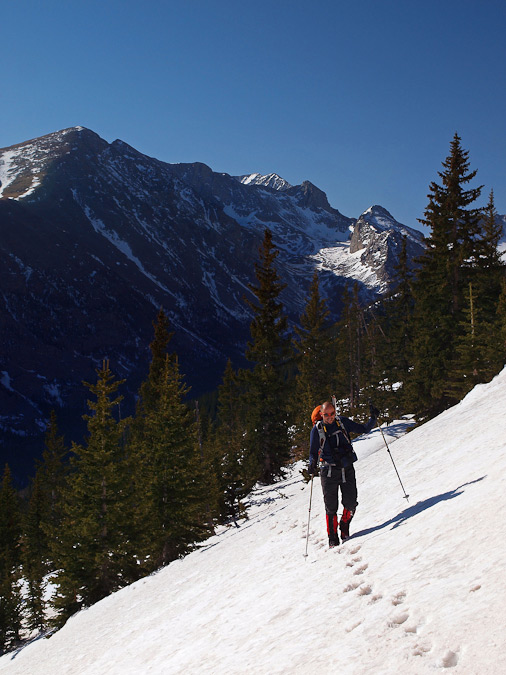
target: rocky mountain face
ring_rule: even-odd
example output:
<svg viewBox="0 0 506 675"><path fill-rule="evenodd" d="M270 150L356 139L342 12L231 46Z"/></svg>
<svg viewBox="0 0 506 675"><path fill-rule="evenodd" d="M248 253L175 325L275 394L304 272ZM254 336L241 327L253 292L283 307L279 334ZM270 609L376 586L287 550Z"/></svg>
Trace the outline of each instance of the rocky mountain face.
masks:
<svg viewBox="0 0 506 675"><path fill-rule="evenodd" d="M408 260L412 261L423 252L423 236L421 232L397 222L389 212L381 206L376 205L371 207L362 214L355 224L351 238L349 251L351 255L359 254L362 264L375 274L380 292L386 292L390 287L395 276L395 266L397 265L404 237L406 238Z"/></svg>
<svg viewBox="0 0 506 675"><path fill-rule="evenodd" d="M334 317L339 316L341 291L346 284L357 280L364 298L373 298L387 288L402 232L409 236L413 256L422 248L422 235L399 224L382 207L373 207L357 220L345 216L330 206L325 194L308 181L294 187L275 174L234 177L214 172L204 164L168 164L146 156L119 140L110 144L91 131L78 126L0 150L0 258L1 284L0 441L9 461L20 470L39 441L51 408L56 408L61 427L70 435L85 411L87 392L81 381L95 381L94 369L107 357L115 374L129 379L125 402L133 406L133 395L147 371L153 322L160 307L165 309L175 333L172 344L195 395L217 386L228 357L241 366L251 318L243 297L249 294L248 284L255 281L254 266L266 226L280 251L277 268L287 285L282 298L291 320L296 321L305 306L306 294L315 266L321 271L322 287Z"/></svg>

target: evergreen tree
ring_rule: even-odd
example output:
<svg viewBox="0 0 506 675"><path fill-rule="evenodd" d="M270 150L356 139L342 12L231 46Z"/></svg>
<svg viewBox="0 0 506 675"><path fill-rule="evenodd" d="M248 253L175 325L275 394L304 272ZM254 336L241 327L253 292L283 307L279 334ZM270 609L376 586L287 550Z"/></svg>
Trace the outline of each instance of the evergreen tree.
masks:
<svg viewBox="0 0 506 675"><path fill-rule="evenodd" d="M175 355L168 352L168 346L174 334L175 333L169 331L169 322L164 310L160 308L156 321L153 322L154 332L153 340L150 344L151 360L147 379L140 386L138 406L141 413L136 415L135 422L137 424L141 423L143 418L143 410L148 411L157 407L159 401L160 383L164 376L167 356L171 361L175 360Z"/></svg>
<svg viewBox="0 0 506 675"><path fill-rule="evenodd" d="M144 535L140 552L141 561L146 571L164 565L191 550L194 544L208 536L210 529L208 511L210 506L214 512L214 504L208 504L214 478L200 455L197 439L197 427L193 415L183 401L188 391L182 380L177 358L171 358L167 353L162 370L150 381L150 390L153 396L149 406L143 406L142 435L136 437L131 447L131 460L136 476L136 508L141 516Z"/></svg>
<svg viewBox="0 0 506 675"><path fill-rule="evenodd" d="M19 584L20 576L21 549L20 547L21 527L19 498L12 485L10 467L6 464L0 489L0 654L4 653L13 647L20 640L21 620L21 601Z"/></svg>
<svg viewBox="0 0 506 675"><path fill-rule="evenodd" d="M470 282L467 298L468 304L464 311L464 317L461 322L459 336L455 343L456 352L448 378L448 391L458 400L462 398L478 383L484 381L486 366L485 361L487 338L489 332L488 325L483 323L479 308L476 303L476 295L473 290L473 286Z"/></svg>
<svg viewBox="0 0 506 675"><path fill-rule="evenodd" d="M500 319L498 311L503 281L506 276L506 265L503 261L498 249L499 242L502 236L502 222L498 219L495 207L493 191L491 191L487 205L484 210L480 231L477 241L477 260L473 284L476 296L476 305L480 313L481 321L484 327L484 339L482 347L482 367L480 373L480 381L487 381L501 369L504 364L506 353L501 337Z"/></svg>
<svg viewBox="0 0 506 675"><path fill-rule="evenodd" d="M253 481L248 473L245 463L245 444L244 439L245 417L245 410L242 406L243 400L241 383L233 369L230 359L225 369L222 382L218 390L218 417L216 429L212 432L209 441L214 448L215 470L218 480L220 497L219 504L220 515L223 520L231 518L237 527L237 518L245 513L242 501L252 487Z"/></svg>
<svg viewBox="0 0 506 675"><path fill-rule="evenodd" d="M393 285L394 291L383 303L383 313L379 322L381 333L378 358L379 364L379 379L377 384L379 393L375 398L375 404L380 407L388 409L391 416L406 412L405 391L404 386L407 380L412 360L413 318L414 301L411 287L412 275L408 265L407 248L407 238L403 236L403 241L398 263L394 269ZM383 398L380 392L384 392Z"/></svg>
<svg viewBox="0 0 506 675"><path fill-rule="evenodd" d="M343 309L341 318L337 324L337 359L335 372L337 385L336 397L348 400L350 412L353 413L357 411L359 406L361 389L364 383L362 370L364 347L364 325L363 312L359 302L358 285L356 282L353 287L353 293L346 287L343 293Z"/></svg>
<svg viewBox="0 0 506 675"><path fill-rule="evenodd" d="M476 239L479 229L480 212L471 206L481 193L481 187L465 189L467 184L475 177L476 171L469 171L468 152L462 149L460 136L455 134L450 147L450 153L443 164L443 171L439 172L441 183L431 182L429 200L422 223L431 229L430 236L426 240L426 250L419 260L420 264L413 287L415 300L415 329L413 370L410 375L409 388L410 400L417 411L431 416L439 413L456 400L447 391L448 375L455 352L455 343L465 301L465 292L472 277L472 270L476 263Z"/></svg>
<svg viewBox="0 0 506 675"><path fill-rule="evenodd" d="M214 522L219 512L219 480L216 472L215 453L215 449L210 447L205 443L205 439L209 436L211 425L211 421L206 413L201 414L200 410L199 401L195 399L195 420L201 471L206 485L204 501L205 511L205 520L202 520L206 527L206 535L214 534Z"/></svg>
<svg viewBox="0 0 506 675"><path fill-rule="evenodd" d="M473 281L477 292L481 299L481 306L487 321L491 320L497 309L497 300L501 290L501 286L506 270L506 265L502 260L498 247L502 234L502 222L498 219L494 201L493 189L490 191L488 203L483 211L480 223L480 229L476 244L476 261L475 272Z"/></svg>
<svg viewBox="0 0 506 675"><path fill-rule="evenodd" d="M332 381L334 377L333 364L335 353L335 345L330 333L329 311L325 300L320 297L318 275L315 270L313 277L305 310L300 319L301 326L296 329L297 337L295 348L298 354L298 373L296 377L294 402L296 431L293 440L297 448L297 457L307 457L309 452L309 437L312 426L311 413L316 405L328 399L332 392Z"/></svg>
<svg viewBox="0 0 506 675"><path fill-rule="evenodd" d="M23 573L27 586L26 607L28 611L28 626L33 630L42 631L46 626L44 595L44 577L48 570L48 556L49 550L47 534L44 530L44 524L48 523L50 512L50 503L42 485L41 472L37 471L31 486L31 494L26 514L24 519L22 557L23 563Z"/></svg>
<svg viewBox="0 0 506 675"><path fill-rule="evenodd" d="M501 290L498 300L497 310L498 338L499 342L498 353L499 357L503 364L505 363L506 359L506 277L504 277L502 281Z"/></svg>
<svg viewBox="0 0 506 675"><path fill-rule="evenodd" d="M279 301L279 295L286 285L282 283L275 267L275 260L279 253L273 244L271 232L266 228L263 242L259 250L260 261L254 265L258 284L249 286L257 301L247 301L253 312L253 319L250 325L251 338L246 351L246 357L255 367L246 374L248 407L246 442L248 454L247 460L252 475L256 474L263 483L269 484L283 474L283 468L290 460L290 452L286 367L290 354L290 339L287 333L287 319L284 315L282 305Z"/></svg>
<svg viewBox="0 0 506 675"><path fill-rule="evenodd" d="M160 566L160 552L151 538L151 533L146 526L146 522L152 515L153 505L151 497L152 481L153 475L151 461L154 449L150 450L147 439L146 418L155 416L159 408L160 393L163 389L163 381L167 358L174 363L176 356L168 351L168 346L174 334L169 331L169 322L165 313L161 307L153 324L154 335L150 346L151 358L147 378L140 386L135 415L130 423L128 431L128 460L131 470L135 507L132 516L133 537L136 542L142 573L148 573Z"/></svg>
<svg viewBox="0 0 506 675"><path fill-rule="evenodd" d="M62 494L65 484L65 478L68 471L68 463L64 461L67 453L63 437L59 433L54 409L51 413L45 437L45 445L41 461L31 485L31 493L23 524L23 574L27 584L27 597L26 604L28 612L27 622L31 629L41 631L46 627L44 593L44 577L52 568L50 561L51 556L49 543L53 536L57 536L62 522Z"/></svg>
<svg viewBox="0 0 506 675"><path fill-rule="evenodd" d="M88 435L84 445L73 444L72 472L68 477L63 496L62 523L51 542L52 555L58 570L56 581L58 592L55 605L59 612L58 622L63 622L82 606L89 606L135 578L132 569L135 564L130 536L131 503L128 478L124 459L123 432L127 420L119 422L114 418L114 412L123 398L115 395L123 381L117 381L109 368L109 362L104 362L102 368L97 371L97 384L84 383L97 400L87 400L91 414L83 416L87 421Z"/></svg>
<svg viewBox="0 0 506 675"><path fill-rule="evenodd" d="M67 459L68 451L63 437L59 432L56 414L52 409L47 430L45 436L45 445L42 456L42 463L38 471L43 490L47 497L49 511L47 525L52 532L56 532L61 522L61 497L69 467Z"/></svg>
<svg viewBox="0 0 506 675"><path fill-rule="evenodd" d="M41 547L41 557L49 563L50 551L49 540L58 533L62 520L62 505L63 493L66 483L66 477L69 471L68 452L63 436L59 433L55 410L50 413L50 418L46 432L42 461L38 466L35 479L37 484L37 497L35 501L39 505L35 511L41 515L39 527L33 529L32 534L38 539L37 548ZM35 482L31 489L35 492Z"/></svg>
<svg viewBox="0 0 506 675"><path fill-rule="evenodd" d="M129 448L136 504L135 511L135 539L137 543L141 568L146 573L184 554L210 533L217 495L216 478L210 466L210 460L204 456L204 446L199 443L199 424L184 401L189 391L180 372L177 356L167 351L172 335L166 314L160 309L154 328L154 338L150 345L151 359L148 376L141 386L135 418L132 423Z"/></svg>
<svg viewBox="0 0 506 675"><path fill-rule="evenodd" d="M362 345L361 352L361 382L360 397L358 403L358 411L363 414L369 414L369 401L374 400L376 406L386 407L383 392L385 386L384 375L380 358L381 344L384 338L384 334L375 314L370 306L360 309Z"/></svg>

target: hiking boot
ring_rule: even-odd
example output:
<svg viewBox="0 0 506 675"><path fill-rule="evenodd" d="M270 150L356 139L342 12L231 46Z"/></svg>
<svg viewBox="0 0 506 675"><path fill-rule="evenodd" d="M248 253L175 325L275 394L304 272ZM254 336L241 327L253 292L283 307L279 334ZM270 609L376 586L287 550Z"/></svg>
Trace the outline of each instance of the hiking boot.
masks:
<svg viewBox="0 0 506 675"><path fill-rule="evenodd" d="M341 537L343 541L344 541L350 537L350 531L349 533L350 523L354 515L354 511L348 509L344 509L342 517L339 523L339 528L341 533Z"/></svg>
<svg viewBox="0 0 506 675"><path fill-rule="evenodd" d="M348 522L346 523L341 520L340 524L339 524L341 535L343 542L350 537L349 529L350 523Z"/></svg>
<svg viewBox="0 0 506 675"><path fill-rule="evenodd" d="M338 528L337 514L332 515L326 514L327 530L329 538L329 547L332 548L339 545Z"/></svg>

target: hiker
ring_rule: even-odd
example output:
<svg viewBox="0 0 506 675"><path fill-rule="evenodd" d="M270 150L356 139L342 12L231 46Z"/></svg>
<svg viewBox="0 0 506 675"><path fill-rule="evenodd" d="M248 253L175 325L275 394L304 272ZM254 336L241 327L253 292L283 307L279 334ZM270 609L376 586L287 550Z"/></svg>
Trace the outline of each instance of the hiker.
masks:
<svg viewBox="0 0 506 675"><path fill-rule="evenodd" d="M349 538L349 527L357 506L357 487L353 463L358 459L351 444L350 433L364 434L369 432L375 426L379 411L370 403L370 420L365 424L360 424L348 418L337 416L333 403L327 401L320 406L322 419L316 422L311 431L310 442L309 474L314 475L319 467L326 514L327 529L330 548L339 545L338 526L338 492L340 487L343 512L339 525L342 540Z"/></svg>

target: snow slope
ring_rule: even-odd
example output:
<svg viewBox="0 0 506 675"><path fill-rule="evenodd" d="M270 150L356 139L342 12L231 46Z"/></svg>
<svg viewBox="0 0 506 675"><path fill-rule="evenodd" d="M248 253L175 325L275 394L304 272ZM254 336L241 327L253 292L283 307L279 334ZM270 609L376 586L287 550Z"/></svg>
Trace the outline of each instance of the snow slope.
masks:
<svg viewBox="0 0 506 675"><path fill-rule="evenodd" d="M333 246L328 248L323 248L311 257L316 263L316 269L320 271L324 270L349 279L358 281L373 291L375 290L384 293L388 290L388 285L386 281L381 281L376 272L371 266L364 264L362 260L363 250L359 250L353 253L350 252L350 245L348 241L343 243L337 243Z"/></svg>
<svg viewBox="0 0 506 675"><path fill-rule="evenodd" d="M71 619L61 631L0 659L0 674L134 674L217 673L222 674L339 673L349 675L447 672L480 675L506 673L506 559L506 437L504 430L506 403L506 369L489 384L476 387L460 404L397 440L407 423L397 422L387 431L391 450L410 500L407 504L378 430L356 442L360 505L352 525L353 537L337 549L327 549L319 479L314 482L308 558L303 558L310 491L295 468L287 481L255 491L249 519L238 529L225 527L193 554L111 596Z"/></svg>

